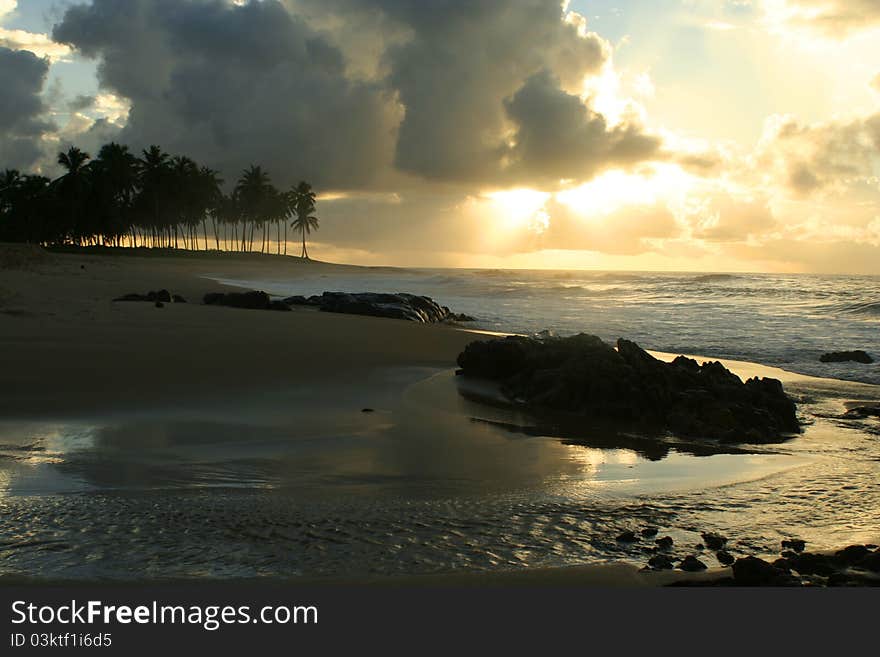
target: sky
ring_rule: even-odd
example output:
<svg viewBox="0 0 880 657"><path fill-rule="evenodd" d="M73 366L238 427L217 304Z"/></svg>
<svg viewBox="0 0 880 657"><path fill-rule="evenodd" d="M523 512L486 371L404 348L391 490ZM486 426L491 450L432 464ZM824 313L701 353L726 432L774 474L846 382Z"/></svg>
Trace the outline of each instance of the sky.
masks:
<svg viewBox="0 0 880 657"><path fill-rule="evenodd" d="M251 163L263 164L281 188L306 178L318 189L320 226L312 251L319 259L378 265L718 271L767 271L880 274L880 0L339 0L0 0L0 166L57 175L56 152L74 144L92 152L113 139L139 150L153 143L222 171L229 184Z"/></svg>

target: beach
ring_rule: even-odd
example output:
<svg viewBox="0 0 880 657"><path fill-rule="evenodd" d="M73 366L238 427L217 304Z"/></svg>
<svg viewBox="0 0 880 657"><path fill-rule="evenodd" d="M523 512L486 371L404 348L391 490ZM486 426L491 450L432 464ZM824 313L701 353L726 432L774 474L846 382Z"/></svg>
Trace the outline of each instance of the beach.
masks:
<svg viewBox="0 0 880 657"><path fill-rule="evenodd" d="M9 247L11 267L3 268L0 283L0 336L4 347L4 366L0 375L0 413L36 413L44 416L98 409L109 411L218 398L286 385L308 385L323 381L356 380L375 367L401 365L450 367L473 334L443 326L420 326L371 318L302 311L287 313L264 313L200 305L204 293L232 289L199 276L217 270L228 276L257 276L268 271L297 277L300 273L356 272L358 268L289 258L240 257L234 254L215 260L192 257L116 257L58 254L22 247ZM132 291L143 293L164 288L189 300L188 304L167 304L162 310L145 303L115 303L111 300Z"/></svg>
<svg viewBox="0 0 880 657"><path fill-rule="evenodd" d="M0 418L0 472L4 566L0 575L10 580L125 580L255 578L438 585L661 585L691 574L642 572L654 539L620 543L620 532L653 528L674 539L679 555L696 554L709 566L708 578L729 573L701 543L704 531L724 533L739 554L773 555L786 537L803 537L813 549L829 550L854 542L876 541L876 442L868 424L851 425L821 415L838 413L847 399L876 399L876 386L822 379L737 360L724 363L740 376L777 376L796 398L808 423L805 434L780 445L696 451L685 444L649 445L597 436L580 441L528 433L528 417L463 399L455 380L456 358L468 343L488 336L458 327L323 312L301 307L279 312L205 306L199 302L206 292L239 290L217 280L319 280L329 288L356 279L365 291L378 276L400 272L262 256L95 255L56 253L20 246L3 248L0 275ZM113 302L117 296L165 288L188 303Z"/></svg>

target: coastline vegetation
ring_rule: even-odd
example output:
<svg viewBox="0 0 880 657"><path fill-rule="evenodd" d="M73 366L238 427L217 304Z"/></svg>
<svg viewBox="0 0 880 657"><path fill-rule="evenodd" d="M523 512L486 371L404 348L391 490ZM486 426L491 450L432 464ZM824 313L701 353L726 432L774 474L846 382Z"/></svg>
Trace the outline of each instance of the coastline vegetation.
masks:
<svg viewBox="0 0 880 657"><path fill-rule="evenodd" d="M95 158L75 146L58 154L58 163L66 171L56 180L7 168L0 176L0 241L28 243L55 248L84 247L125 247L131 249L179 249L191 251L224 251L287 254L288 228L302 235L301 257L308 258L307 237L320 226L316 213L316 194L305 180L285 192L274 186L268 172L255 164L243 171L229 194L225 194L220 173L185 156L172 156L153 144L138 157L124 145L113 142L104 145Z"/></svg>

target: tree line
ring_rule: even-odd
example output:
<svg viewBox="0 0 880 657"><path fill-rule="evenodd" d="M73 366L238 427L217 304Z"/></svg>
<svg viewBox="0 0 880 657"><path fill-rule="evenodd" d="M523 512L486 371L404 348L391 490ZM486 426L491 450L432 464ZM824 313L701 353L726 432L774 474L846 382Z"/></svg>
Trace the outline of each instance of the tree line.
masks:
<svg viewBox="0 0 880 657"><path fill-rule="evenodd" d="M286 191L276 189L264 168L253 165L243 171L230 194L225 194L220 173L185 156L171 156L158 146L151 146L138 157L126 146L113 142L103 146L95 159L75 146L57 155L64 172L57 180L7 169L0 178L0 241L33 243L47 246L64 245L90 245L197 249L214 247L218 250L253 251L257 241L260 252L269 252L273 236L278 254L287 253L288 227L301 234L303 258L308 258L307 236L318 227L315 193L306 181Z"/></svg>

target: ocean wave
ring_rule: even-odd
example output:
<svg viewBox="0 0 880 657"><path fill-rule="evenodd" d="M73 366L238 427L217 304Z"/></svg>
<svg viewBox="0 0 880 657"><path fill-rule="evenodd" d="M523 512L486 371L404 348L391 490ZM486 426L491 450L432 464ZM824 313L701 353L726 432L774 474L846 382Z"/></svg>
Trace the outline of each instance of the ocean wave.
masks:
<svg viewBox="0 0 880 657"><path fill-rule="evenodd" d="M863 317L875 317L880 318L880 302L862 302L864 303L838 304L829 308L832 313L837 314L853 315Z"/></svg>
<svg viewBox="0 0 880 657"><path fill-rule="evenodd" d="M699 282L703 283L712 282L728 281L734 279L741 278L741 276L730 274L706 274L694 277L690 280L693 282Z"/></svg>

